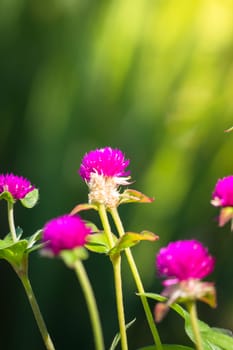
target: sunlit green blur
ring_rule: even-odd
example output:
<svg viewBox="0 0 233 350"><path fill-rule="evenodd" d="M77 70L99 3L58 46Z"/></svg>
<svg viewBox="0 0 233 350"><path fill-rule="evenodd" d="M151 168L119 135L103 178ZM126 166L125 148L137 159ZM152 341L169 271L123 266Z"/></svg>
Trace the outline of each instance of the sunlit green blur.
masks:
<svg viewBox="0 0 233 350"><path fill-rule="evenodd" d="M146 228L161 236L158 243L143 242L132 250L147 291L160 292L162 288L157 278L154 263L156 251L171 240L197 238L205 244L216 257L216 269L210 279L216 282L219 307L215 310L198 304L200 317L212 326L233 329L233 299L232 256L233 238L229 225L218 229L216 218L219 211L210 205L211 193L218 178L233 173L233 132L224 133L233 123L233 0L98 0L0 0L0 108L1 122L0 153L0 172L10 172L27 177L40 189L40 202L34 209L28 210L16 205L15 216L16 224L24 228L25 236L33 233L52 217L67 213L78 203L87 201L87 187L77 173L83 154L92 149L109 146L120 148L131 161L130 168L134 183L130 186L156 199L152 204L128 204L119 208L126 230L139 232ZM59 350L81 349L86 350L93 349L92 335L85 302L73 272L69 270L58 260L49 260L36 253L31 257L30 275L33 287L49 330ZM43 345L21 285L11 268L1 261L1 318L0 349L37 350L43 349ZM89 260L85 263L96 293L108 349L118 328L115 309L112 270L107 257L91 254ZM130 349L134 350L143 345L150 345L152 340L127 264L123 263L123 277L125 290L126 322L136 318L136 322L128 330ZM190 344L184 333L182 321L171 311L159 327L163 342ZM0 203L1 238L8 232L5 203ZM99 221L95 212L83 213L84 219Z"/></svg>

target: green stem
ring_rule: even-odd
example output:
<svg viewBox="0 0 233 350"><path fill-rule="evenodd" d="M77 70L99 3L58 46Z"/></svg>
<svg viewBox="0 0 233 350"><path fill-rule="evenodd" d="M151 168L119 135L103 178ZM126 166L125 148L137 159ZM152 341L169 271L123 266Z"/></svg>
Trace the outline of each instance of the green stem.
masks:
<svg viewBox="0 0 233 350"><path fill-rule="evenodd" d="M111 249L114 245L114 240L112 234L110 225L108 219L106 210L104 205L100 204L98 207L98 210L99 214L103 227L105 233L108 241L108 243Z"/></svg>
<svg viewBox="0 0 233 350"><path fill-rule="evenodd" d="M118 318L119 327L121 338L121 344L122 350L128 350L127 339L125 321L124 311L123 298L122 286L121 271L121 260L120 256L115 256L115 257L111 259L113 267L114 273L115 291L116 295L116 299ZM98 208L99 215L103 226L104 231L108 240L109 245L110 249L114 247L114 240L112 235L111 228L109 223L107 214L106 209L104 205L100 204Z"/></svg>
<svg viewBox="0 0 233 350"><path fill-rule="evenodd" d="M115 288L116 298L117 309L118 317L119 327L121 338L121 349L123 350L127 350L128 348L126 331L125 322L124 310L123 299L122 285L121 272L121 259L120 255L118 255L112 259L114 273Z"/></svg>
<svg viewBox="0 0 233 350"><path fill-rule="evenodd" d="M186 303L188 311L189 311L191 324L193 332L195 342L196 346L196 350L203 350L203 348L202 341L198 324L198 319L197 314L196 303L195 301L191 301Z"/></svg>
<svg viewBox="0 0 233 350"><path fill-rule="evenodd" d="M49 334L45 323L42 315L39 308L38 304L28 277L27 270L24 269L14 268L21 281L23 285L30 304L35 318L39 329L43 339L45 346L47 350L55 350L55 348Z"/></svg>
<svg viewBox="0 0 233 350"><path fill-rule="evenodd" d="M14 206L10 201L7 201L8 213L8 219L10 231L12 238L13 241L16 242L18 241L15 228L14 219L13 205Z"/></svg>
<svg viewBox="0 0 233 350"><path fill-rule="evenodd" d="M141 300L150 329L155 343L157 347L157 350L162 350L163 348L157 328L154 321L147 299L144 295L140 295ZM126 248L125 251L128 262L139 293L144 294L145 292L136 264L130 248ZM112 208L110 211L111 214L114 222L118 231L120 237L122 237L125 233L117 208Z"/></svg>
<svg viewBox="0 0 233 350"><path fill-rule="evenodd" d="M81 285L85 297L91 321L94 337L95 346L96 350L103 350L104 348L104 344L101 326L98 310L96 303L96 302L92 288L88 277L85 269L81 261L77 260L74 265L75 271Z"/></svg>

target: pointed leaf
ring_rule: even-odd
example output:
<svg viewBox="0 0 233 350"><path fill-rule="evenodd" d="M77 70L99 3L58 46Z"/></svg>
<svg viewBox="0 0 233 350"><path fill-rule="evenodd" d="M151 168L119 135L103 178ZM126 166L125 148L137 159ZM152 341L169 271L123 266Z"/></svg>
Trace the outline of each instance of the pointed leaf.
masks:
<svg viewBox="0 0 233 350"><path fill-rule="evenodd" d="M9 244L9 241L7 246L4 248L0 249L0 259L4 259L8 261L11 265L16 266L20 266L21 264L27 248L27 240L21 240L17 242Z"/></svg>
<svg viewBox="0 0 233 350"><path fill-rule="evenodd" d="M73 215L78 213L82 211L94 209L94 210L98 210L98 207L96 205L87 203L82 203L84 204L78 204L78 205L74 207L70 213L70 215Z"/></svg>
<svg viewBox="0 0 233 350"><path fill-rule="evenodd" d="M27 208L31 208L35 206L38 201L39 197L39 193L38 189L35 188L35 189L31 191L28 193L27 194L24 198L20 200L23 206Z"/></svg>
<svg viewBox="0 0 233 350"><path fill-rule="evenodd" d="M85 219L85 225L90 228L92 233L95 233L100 232L100 231L96 225L92 222L90 221L86 221Z"/></svg>
<svg viewBox="0 0 233 350"><path fill-rule="evenodd" d="M27 238L28 244L28 248L30 248L37 242L41 239L42 232L41 228L40 230L36 231L33 235Z"/></svg>
<svg viewBox="0 0 233 350"><path fill-rule="evenodd" d="M62 259L68 267L73 268L77 260L86 260L88 257L88 253L84 247L77 247L77 248L70 250L64 250L59 254Z"/></svg>
<svg viewBox="0 0 233 350"><path fill-rule="evenodd" d="M140 203L150 203L154 201L154 199L149 197L142 193L136 190L131 189L127 189L122 193L120 197L120 201L119 204L135 202Z"/></svg>
<svg viewBox="0 0 233 350"><path fill-rule="evenodd" d="M143 240L150 241L155 241L159 239L159 236L158 236L151 232L147 231L143 231L140 233L128 232L123 236L119 239L115 247L111 249L110 254L113 255L118 254L123 250L127 248L131 247L137 244L141 241L145 241Z"/></svg>
<svg viewBox="0 0 233 350"><path fill-rule="evenodd" d="M89 250L93 252L99 253L103 253L107 254L108 253L110 249L108 241L106 236L103 232L99 233L96 233L88 235L87 240L87 244L86 242L85 247Z"/></svg>
<svg viewBox="0 0 233 350"><path fill-rule="evenodd" d="M115 350L121 338L120 333L117 333L114 338L110 348L109 350ZM126 325L126 331L136 320L136 318L135 318L127 324Z"/></svg>

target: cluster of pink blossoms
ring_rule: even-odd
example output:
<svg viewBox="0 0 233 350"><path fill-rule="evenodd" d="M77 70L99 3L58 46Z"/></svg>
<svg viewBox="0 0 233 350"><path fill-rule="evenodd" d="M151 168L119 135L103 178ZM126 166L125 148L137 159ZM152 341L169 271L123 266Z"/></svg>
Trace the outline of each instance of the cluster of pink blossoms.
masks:
<svg viewBox="0 0 233 350"><path fill-rule="evenodd" d="M0 194L4 192L9 192L15 200L23 199L28 193L35 189L35 186L31 185L30 181L25 178L9 173L11 174L0 174Z"/></svg>
<svg viewBox="0 0 233 350"><path fill-rule="evenodd" d="M89 187L89 203L102 204L109 208L117 206L119 199L119 186L129 184L130 175L130 171L126 170L130 162L119 149L114 149L110 147L106 147L91 151L85 154L82 160L79 170L79 174ZM168 287L181 284L188 281L201 280L213 271L215 260L201 243L195 240L180 240L182 241L172 242L158 252L156 259L156 265L160 277L164 278L163 284ZM63 249L72 249L85 244L87 236L91 233L90 229L79 216L64 215L51 220L44 226L42 240L47 244L46 249L51 251L54 255L58 255ZM218 180L212 195L212 199L211 203L215 206L220 206L223 210L226 208L231 210L226 219L221 221L221 225L233 217L233 176L229 176ZM10 193L15 200L24 198L27 194L35 188L27 179L11 174L0 174L0 194L6 191Z"/></svg>

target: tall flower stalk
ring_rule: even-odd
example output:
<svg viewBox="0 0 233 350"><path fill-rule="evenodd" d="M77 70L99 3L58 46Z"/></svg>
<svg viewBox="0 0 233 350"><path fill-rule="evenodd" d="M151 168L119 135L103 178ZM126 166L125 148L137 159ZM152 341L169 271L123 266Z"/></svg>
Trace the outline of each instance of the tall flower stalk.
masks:
<svg viewBox="0 0 233 350"><path fill-rule="evenodd" d="M104 343L100 319L96 302L93 290L90 283L88 276L84 267L81 260L77 259L74 264L74 268L79 281L83 291L83 293L85 297L88 310L92 326L93 333L94 337L95 349L98 350L104 350Z"/></svg>
<svg viewBox="0 0 233 350"><path fill-rule="evenodd" d="M147 299L143 294L145 293L142 281L139 273L133 256L130 248L125 248L125 252L128 262L130 268L136 285L139 293L144 310L153 338L158 350L162 350L163 349L159 334L157 328L155 324L154 319L149 306ZM111 214L115 224L118 231L119 236L122 237L125 233L122 222L119 215L117 208L111 208L110 211Z"/></svg>
<svg viewBox="0 0 233 350"><path fill-rule="evenodd" d="M122 289L121 266L121 258L120 254L116 254L111 259L113 267L116 298L117 310L118 317L119 327L121 338L121 344L122 350L128 350L128 345L126 332L126 328L124 312L123 294ZM98 210L105 234L107 238L110 249L114 247L114 242L106 210L105 206L102 204L98 205Z"/></svg>
<svg viewBox="0 0 233 350"><path fill-rule="evenodd" d="M190 319L193 333L194 339L196 345L196 349L199 350L204 350L201 336L200 331L198 324L198 319L196 307L196 302L194 301L190 301L185 303L190 316Z"/></svg>
<svg viewBox="0 0 233 350"><path fill-rule="evenodd" d="M20 267L13 266L17 274L21 281L32 309L35 319L39 329L46 348L48 350L55 350L55 348L52 340L49 334L44 320L38 304L34 293L28 276L28 257L26 256Z"/></svg>
<svg viewBox="0 0 233 350"><path fill-rule="evenodd" d="M117 228L120 239L125 235L124 229L118 213L117 208L121 201L122 197L118 187L122 186L129 185L130 172L126 169L130 161L125 158L123 153L118 149L112 149L111 146L91 151L84 156L79 170L79 174L87 184L89 188L89 192L88 196L90 205L96 206L103 226L104 232L107 238L110 251L113 249L115 244L108 219L107 212L110 212ZM113 264L117 304L119 324L121 335L122 349L127 349L127 344L126 329L125 325L123 299L120 266L120 252L118 249L117 253L110 257ZM141 296L142 303L145 311L148 323L158 350L162 350L162 344L150 310L148 302L145 296ZM144 290L139 273L130 249L124 247L129 264L139 293L143 294ZM129 196L127 194L125 198Z"/></svg>

